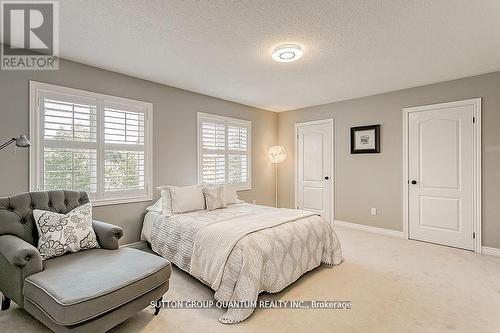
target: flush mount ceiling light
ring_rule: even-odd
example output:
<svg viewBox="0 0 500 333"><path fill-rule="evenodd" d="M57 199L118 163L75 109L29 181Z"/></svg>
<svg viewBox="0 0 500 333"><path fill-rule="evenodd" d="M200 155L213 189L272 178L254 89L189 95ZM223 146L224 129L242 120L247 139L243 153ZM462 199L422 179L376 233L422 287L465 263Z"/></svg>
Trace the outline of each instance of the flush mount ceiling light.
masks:
<svg viewBox="0 0 500 333"><path fill-rule="evenodd" d="M291 62L295 61L299 59L303 56L303 52L302 48L298 45L294 44L284 44L278 46L273 50L272 57L275 60L279 62Z"/></svg>

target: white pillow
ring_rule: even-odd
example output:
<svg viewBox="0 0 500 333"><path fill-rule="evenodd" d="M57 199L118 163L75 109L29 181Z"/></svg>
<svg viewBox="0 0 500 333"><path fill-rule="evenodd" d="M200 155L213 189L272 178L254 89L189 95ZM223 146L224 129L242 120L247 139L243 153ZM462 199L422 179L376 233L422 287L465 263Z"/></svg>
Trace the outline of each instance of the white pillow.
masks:
<svg viewBox="0 0 500 333"><path fill-rule="evenodd" d="M162 198L160 198L152 205L146 208L146 211L152 211L157 212L161 214L163 210L162 205Z"/></svg>
<svg viewBox="0 0 500 333"><path fill-rule="evenodd" d="M224 196L227 204L232 204L239 203L239 201L236 190L236 185L234 184L225 184L223 185L224 191Z"/></svg>
<svg viewBox="0 0 500 333"><path fill-rule="evenodd" d="M217 186L215 187L204 187L203 189L203 193L205 197L206 204L207 210L211 211L216 209L228 207L224 196L224 187L222 186Z"/></svg>
<svg viewBox="0 0 500 333"><path fill-rule="evenodd" d="M38 249L43 260L45 260L62 255L68 252L76 252L87 249L100 248L92 225L92 205L88 203L74 209L66 214L60 214L55 212L33 209L33 215L37 229L39 234Z"/></svg>
<svg viewBox="0 0 500 333"><path fill-rule="evenodd" d="M185 186L181 187L173 186L170 187L170 191L172 210L173 214L177 214L206 209L205 208L205 199L203 193L203 186L199 185L195 186Z"/></svg>
<svg viewBox="0 0 500 333"><path fill-rule="evenodd" d="M199 210L205 210L205 199L203 193L203 187L200 185L195 185L193 186L161 186L156 188L161 190L162 202L162 214L166 215L179 214Z"/></svg>
<svg viewBox="0 0 500 333"><path fill-rule="evenodd" d="M172 213L171 205L170 186L158 186L157 189L161 191L161 199L160 197L161 202L161 206L162 210L161 213L166 216L170 216L174 213Z"/></svg>

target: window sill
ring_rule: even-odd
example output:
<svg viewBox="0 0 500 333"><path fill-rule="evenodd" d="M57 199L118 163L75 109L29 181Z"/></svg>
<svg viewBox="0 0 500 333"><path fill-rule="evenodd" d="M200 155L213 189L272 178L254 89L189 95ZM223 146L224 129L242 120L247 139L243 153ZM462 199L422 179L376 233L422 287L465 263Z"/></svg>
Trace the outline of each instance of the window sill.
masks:
<svg viewBox="0 0 500 333"><path fill-rule="evenodd" d="M121 198L107 199L95 200L91 200L92 204L93 207L106 206L122 204L133 203L144 202L153 200L152 196L142 196L140 197Z"/></svg>

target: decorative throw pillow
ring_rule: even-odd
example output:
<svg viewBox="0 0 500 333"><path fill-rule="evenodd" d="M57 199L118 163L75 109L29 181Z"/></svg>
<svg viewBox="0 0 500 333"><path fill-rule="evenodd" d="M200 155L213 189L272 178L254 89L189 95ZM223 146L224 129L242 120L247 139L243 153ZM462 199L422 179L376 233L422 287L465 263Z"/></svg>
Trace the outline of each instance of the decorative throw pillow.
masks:
<svg viewBox="0 0 500 333"><path fill-rule="evenodd" d="M224 189L224 193L225 199L227 204L235 204L240 202L237 195L236 189L236 185L231 183L230 183L222 185Z"/></svg>
<svg viewBox="0 0 500 333"><path fill-rule="evenodd" d="M227 205L224 194L224 187L222 186L216 186L214 187L204 187L203 189L203 193L205 197L206 204L207 210L211 211L216 209L223 208L227 207Z"/></svg>
<svg viewBox="0 0 500 333"><path fill-rule="evenodd" d="M203 193L203 187L200 185L193 186L170 186L171 208L173 214L178 214L205 209L205 199Z"/></svg>
<svg viewBox="0 0 500 333"><path fill-rule="evenodd" d="M89 203L78 207L66 214L60 214L55 212L39 210L34 210L33 215L39 234L38 249L44 261L50 258L60 256L68 252L76 252L83 250L95 248L99 248L96 235L92 226L92 205Z"/></svg>
<svg viewBox="0 0 500 333"><path fill-rule="evenodd" d="M162 215L168 216L199 210L205 210L205 199L202 190L202 185L193 185L191 186L159 186L155 188L161 191L161 195Z"/></svg>

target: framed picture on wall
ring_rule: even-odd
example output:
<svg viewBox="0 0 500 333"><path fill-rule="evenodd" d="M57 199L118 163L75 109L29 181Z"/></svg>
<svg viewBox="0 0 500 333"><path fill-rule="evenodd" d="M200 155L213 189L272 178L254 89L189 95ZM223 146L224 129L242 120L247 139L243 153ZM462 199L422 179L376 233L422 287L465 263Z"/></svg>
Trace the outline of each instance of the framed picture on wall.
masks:
<svg viewBox="0 0 500 333"><path fill-rule="evenodd" d="M369 126L352 127L350 132L351 138L351 154L380 153L380 125L371 125Z"/></svg>

